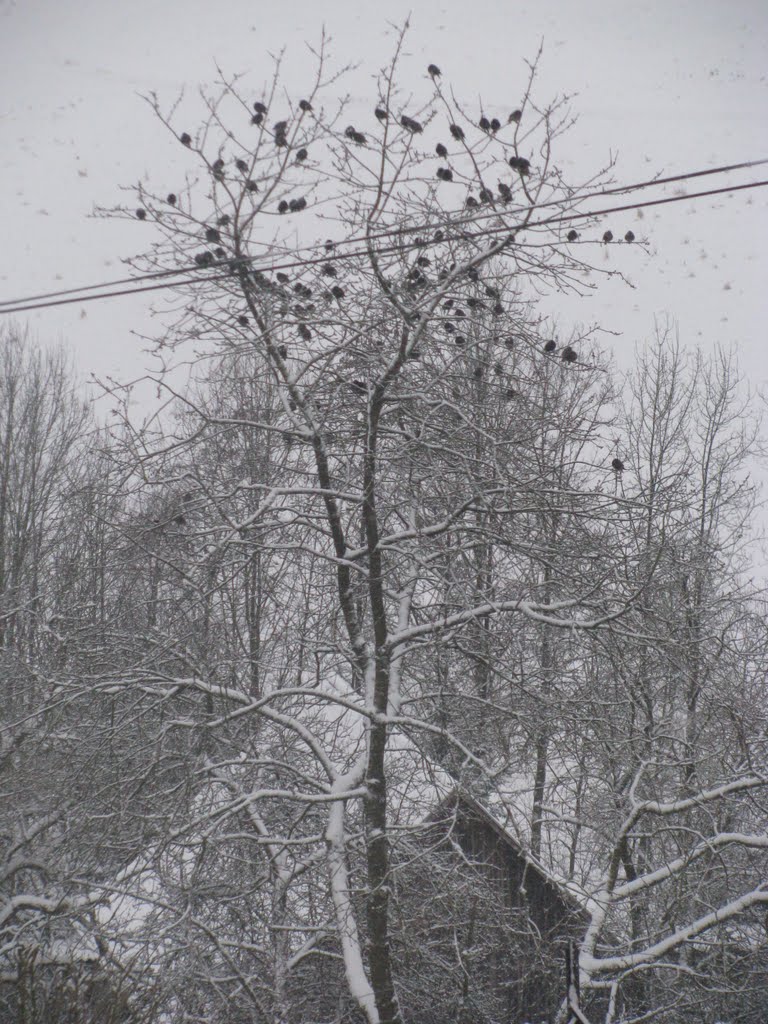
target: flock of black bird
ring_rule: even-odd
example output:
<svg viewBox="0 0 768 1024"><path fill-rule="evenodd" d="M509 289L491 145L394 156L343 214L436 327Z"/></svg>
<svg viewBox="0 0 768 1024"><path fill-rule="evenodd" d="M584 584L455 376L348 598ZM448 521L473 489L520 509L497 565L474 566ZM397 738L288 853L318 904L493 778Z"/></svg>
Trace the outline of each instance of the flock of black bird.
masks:
<svg viewBox="0 0 768 1024"><path fill-rule="evenodd" d="M421 254L407 276L407 286L413 289L428 284L422 270L430 266L429 258ZM228 256L220 245L212 252L206 250L195 255L194 263L205 269ZM274 145L279 148L289 148L289 121L282 120L275 123L272 130ZM277 209L280 214L300 212L308 207L306 197L279 201ZM464 205L470 209L495 202L495 196L488 188L481 188L478 199L469 194ZM511 169L518 172L521 180L530 175L531 165L527 158L514 155L507 160ZM206 226L203 233L208 244L222 243L219 227L228 225L230 218L226 215L219 219L217 227ZM451 297L442 304L448 316L460 323L467 313ZM502 129L498 118L488 118L483 113L477 123L481 131L494 135ZM423 133L423 124L403 113L399 125L413 136ZM343 134L353 144L363 147L367 145L367 135L350 124ZM442 325L444 332L453 336L453 343L460 348L466 344L466 336L457 332L450 319L444 317ZM269 109L261 100L253 104L252 125L262 125ZM344 288L337 283L323 294L326 301L334 299L340 303L345 297ZM491 308L495 316L505 312L496 289L487 284L486 295L497 300ZM577 363L578 356L572 345L565 345L560 352L561 360L567 364ZM225 161L219 157L210 167L215 180L224 181ZM454 142L465 142L465 129L451 122L449 132ZM435 174L440 181L451 183L454 179L451 167L440 166ZM506 204L513 198L509 184L498 182L498 191L501 201ZM298 282L293 288L294 295L306 299L312 298L312 289ZM464 299L469 310L488 309L487 305L475 296ZM338 277L337 267L328 261L321 267L321 274L331 278ZM313 331L304 323L298 323L297 330L303 341L311 340ZM380 124L389 120L389 112L381 104L373 111ZM251 166L240 157L234 163L239 174L248 175ZM360 394L368 394L366 381L353 380L350 386ZM552 357L558 348L554 339L544 342L543 352ZM307 147L303 146L296 151L295 162L302 163L310 156ZM315 309L314 305L295 305L294 310L300 318ZM610 466L618 476L626 468L621 459L615 456ZM507 123L520 125L523 111L516 109L509 115ZM448 160L448 148L441 142L434 147L437 157ZM301 99L297 105L303 115L314 111L309 100ZM434 81L442 75L438 65L430 64L426 71ZM191 149L193 139L184 131L179 137L181 144ZM579 231L570 228L565 239L571 244L579 239ZM275 278L281 287L289 284L289 276L279 271ZM245 187L248 192L258 192L258 183L247 177ZM612 230L605 230L601 242L608 244L614 241ZM257 272L252 275L256 283L269 286L263 274ZM471 281L478 282L480 277L475 267L466 273ZM175 207L179 199L174 193L169 193L165 202ZM236 318L240 326L247 327L250 319L243 313ZM473 371L474 379L482 380L483 368L478 364ZM624 236L625 243L635 242L635 234L629 229ZM148 212L141 207L136 210L136 217L143 222ZM277 350L284 360L288 355L287 347L281 345ZM493 369L497 376L503 375L503 366L497 362ZM513 398L517 394L513 388L507 388L504 397ZM327 239L325 251L332 252L336 244ZM420 353L415 350L408 355L411 360L420 360ZM506 338L505 345L509 350L514 346L514 339ZM435 233L435 242L444 240L444 232ZM439 279L444 279L448 272L442 271Z"/></svg>

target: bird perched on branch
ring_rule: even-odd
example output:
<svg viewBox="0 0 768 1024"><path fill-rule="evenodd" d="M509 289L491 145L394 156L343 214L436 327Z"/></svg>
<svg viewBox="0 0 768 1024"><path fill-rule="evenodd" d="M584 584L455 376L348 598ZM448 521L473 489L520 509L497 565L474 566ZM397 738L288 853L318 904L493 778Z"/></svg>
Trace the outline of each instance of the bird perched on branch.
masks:
<svg viewBox="0 0 768 1024"><path fill-rule="evenodd" d="M451 169L441 167L437 169L436 175L440 180L447 181L453 181L453 174Z"/></svg>
<svg viewBox="0 0 768 1024"><path fill-rule="evenodd" d="M406 115L402 115L400 122L402 126L412 134L422 133L423 129L422 124Z"/></svg>
<svg viewBox="0 0 768 1024"><path fill-rule="evenodd" d="M628 230L625 235L624 238L627 243L632 243L635 239L634 233L630 230Z"/></svg>
<svg viewBox="0 0 768 1024"><path fill-rule="evenodd" d="M177 197L174 193L169 193L166 198L167 203L172 206L176 205L177 201Z"/></svg>
<svg viewBox="0 0 768 1024"><path fill-rule="evenodd" d="M502 199L505 203L511 201L512 195L510 187L502 182L498 182L498 190L500 195Z"/></svg>
<svg viewBox="0 0 768 1024"><path fill-rule="evenodd" d="M375 110L375 115L380 122L386 121L388 117L387 111L381 107L377 107Z"/></svg>
<svg viewBox="0 0 768 1024"><path fill-rule="evenodd" d="M438 156L442 158L446 158L448 154L447 148L441 143L438 143L435 151Z"/></svg>
<svg viewBox="0 0 768 1024"><path fill-rule="evenodd" d="M514 156L509 158L508 162L510 167L518 171L523 176L530 174L530 161L524 157Z"/></svg>
<svg viewBox="0 0 768 1024"><path fill-rule="evenodd" d="M140 220L145 220L147 215L146 211L142 208L138 208L135 212L136 212L136 217Z"/></svg>
<svg viewBox="0 0 768 1024"><path fill-rule="evenodd" d="M308 154L308 150L305 148L300 148L296 154L295 159L297 163L302 162L307 158Z"/></svg>
<svg viewBox="0 0 768 1024"><path fill-rule="evenodd" d="M345 130L345 136L358 145L366 145L366 138L364 134L356 130L351 124Z"/></svg>
<svg viewBox="0 0 768 1024"><path fill-rule="evenodd" d="M492 118L490 124L490 128L493 133L497 132L501 127L501 122L496 118Z"/></svg>
<svg viewBox="0 0 768 1024"><path fill-rule="evenodd" d="M305 99L300 100L298 105L300 110L304 112L309 112L313 109L310 102Z"/></svg>
<svg viewBox="0 0 768 1024"><path fill-rule="evenodd" d="M577 231L575 229L571 229L568 233L566 237L568 242L573 242L577 240L579 236Z"/></svg>
<svg viewBox="0 0 768 1024"><path fill-rule="evenodd" d="M449 129L452 136L455 140L460 141L464 139L464 133L463 129L459 126L455 124L451 124Z"/></svg>
<svg viewBox="0 0 768 1024"><path fill-rule="evenodd" d="M246 161L242 159L237 159L235 165L237 170L245 174L248 170L248 165Z"/></svg>
<svg viewBox="0 0 768 1024"><path fill-rule="evenodd" d="M555 351L557 346L554 340L550 339L544 344L543 349L545 353L549 354Z"/></svg>
<svg viewBox="0 0 768 1024"><path fill-rule="evenodd" d="M625 466L623 462L620 458L616 457L612 460L611 466L617 474L624 472Z"/></svg>
<svg viewBox="0 0 768 1024"><path fill-rule="evenodd" d="M253 109L257 114L264 115L267 113L267 107L264 103L260 101L256 101L253 105Z"/></svg>
<svg viewBox="0 0 768 1024"><path fill-rule="evenodd" d="M480 119L478 123L480 128L485 131L489 131L491 126L490 120L483 115Z"/></svg>
<svg viewBox="0 0 768 1024"><path fill-rule="evenodd" d="M182 144L188 147L191 146L192 141L191 137L188 133L184 132L179 137Z"/></svg>
<svg viewBox="0 0 768 1024"><path fill-rule="evenodd" d="M602 239L603 243L607 244L613 241L613 236L612 231L608 230L603 233Z"/></svg>
<svg viewBox="0 0 768 1024"><path fill-rule="evenodd" d="M562 350L561 357L563 361L568 363L572 363L577 361L577 354L573 348L569 345Z"/></svg>
<svg viewBox="0 0 768 1024"><path fill-rule="evenodd" d="M508 119L508 123L514 123L519 124L522 116L522 112L518 109L516 109L510 114Z"/></svg>

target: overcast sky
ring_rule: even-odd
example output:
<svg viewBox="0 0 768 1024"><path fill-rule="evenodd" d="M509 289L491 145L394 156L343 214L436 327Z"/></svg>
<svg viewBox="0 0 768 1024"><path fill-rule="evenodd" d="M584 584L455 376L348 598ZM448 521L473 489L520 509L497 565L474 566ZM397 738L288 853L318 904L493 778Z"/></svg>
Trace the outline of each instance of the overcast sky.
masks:
<svg viewBox="0 0 768 1024"><path fill-rule="evenodd" d="M150 224L110 222L89 217L94 206L130 201L120 189L146 177L161 187L181 176L184 157L139 96L155 90L169 105L183 86L192 97L198 85L214 81L216 62L228 73L245 73L256 94L272 73L268 55L285 47L287 82L299 95L313 73L304 43L317 43L324 23L338 64L358 63L344 85L356 124L371 118L375 72L390 59L395 35L390 24L412 15L401 82L416 95L428 96L425 65L434 60L458 94L504 111L516 107L528 72L524 62L544 43L537 97L542 104L557 93L569 92L579 123L562 145L556 161L578 180L616 155L618 182L768 156L768 2L761 0L673 0L646 2L584 0L402 2L259 0L0 0L0 189L4 237L0 252L0 299L124 276L120 261L148 245ZM767 384L765 239L768 235L768 189L662 207L639 220L633 212L607 224L622 234L629 226L649 242L649 253L624 245L601 250L600 257L627 274L635 288L611 281L589 297L551 310L579 322L598 321L617 335L604 339L622 367L628 365L634 345L651 334L655 317L669 313L679 322L682 341L708 348L718 343L738 345L744 369L755 386ZM44 342L64 340L73 350L81 372L137 374L144 363L140 335L160 330L150 317L151 295L29 314L30 326ZM768 166L710 181L713 186L768 177Z"/></svg>

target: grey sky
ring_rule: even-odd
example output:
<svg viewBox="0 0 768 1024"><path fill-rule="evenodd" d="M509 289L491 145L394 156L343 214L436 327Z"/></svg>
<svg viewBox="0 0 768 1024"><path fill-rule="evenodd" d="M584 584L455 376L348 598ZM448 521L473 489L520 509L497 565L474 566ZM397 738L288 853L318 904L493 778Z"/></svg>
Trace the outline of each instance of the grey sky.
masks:
<svg viewBox="0 0 768 1024"><path fill-rule="evenodd" d="M390 24L412 15L402 82L407 90L427 98L426 63L436 61L459 95L505 111L514 108L526 78L525 63L545 40L537 96L542 103L555 93L568 92L579 121L556 155L558 163L578 180L616 154L618 182L768 155L768 5L760 0L673 0L641 3L550 0L518 4L487 0L413 3L339 0L322 5L294 0L160 0L18 0L0 0L0 179L5 237L0 253L0 294L5 298L124 275L119 259L140 251L150 240L150 225L88 219L93 206L131 200L118 189L146 176L160 186L180 175L184 157L137 95L154 89L169 104L183 85L193 110L196 85L215 79L215 60L228 72L246 72L255 92L272 73L267 54L287 46L287 80L299 92L312 73L304 42L317 43L323 22L332 38L336 62L360 64L345 82L355 119L370 117L375 88L372 77L391 55L394 37ZM625 245L599 251L598 258L625 272L636 288L612 280L587 299L547 302L561 320L598 321L621 336L604 340L625 366L635 342L651 334L654 316L668 312L679 320L682 341L707 347L717 342L738 345L745 370L756 385L768 379L763 339L766 310L764 240L768 234L767 189L662 208L638 220L635 213L605 223L622 235L629 226L650 243L651 255ZM142 342L130 333L158 330L148 316L149 296L36 312L28 320L44 342L64 338L84 372L137 374L143 365ZM730 177L734 183L768 176L768 167Z"/></svg>

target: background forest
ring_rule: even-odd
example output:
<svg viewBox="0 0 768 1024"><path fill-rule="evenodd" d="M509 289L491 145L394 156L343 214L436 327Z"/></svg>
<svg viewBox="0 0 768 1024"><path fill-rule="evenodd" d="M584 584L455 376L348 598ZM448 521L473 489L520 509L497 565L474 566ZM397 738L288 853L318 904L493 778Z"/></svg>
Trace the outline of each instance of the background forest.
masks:
<svg viewBox="0 0 768 1024"><path fill-rule="evenodd" d="M18 324L5 327L0 352L0 887L0 1021L207 1024L442 1021L523 1024L519 979L538 970L552 1021L568 1019L563 959L519 908L514 914L456 824L434 837L435 813L459 794L486 810L570 911L581 1009L590 1022L763 1022L768 988L767 641L764 596L753 582L757 496L749 475L763 451L755 403L728 352L705 358L679 344L673 323L660 323L629 374L616 373L594 327L555 325L543 312L544 296L588 289L584 275L604 248L645 244L585 204L611 190L610 167L581 183L565 181L556 154L571 117L563 99L540 104L532 80L518 107L469 116L432 65L423 101L398 94L398 55L372 95L370 124L348 126L322 53L306 98L285 98L276 75L271 94L252 98L227 79L207 99L207 122L185 127L155 100L155 113L189 152L186 182L144 182L129 205L104 214L143 221L150 240L133 268L173 287L176 321L156 344L156 406L138 414L131 387L109 383L109 424L97 423L63 354L37 348ZM630 211L631 195L605 201Z"/></svg>

